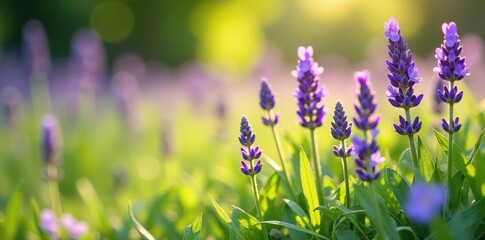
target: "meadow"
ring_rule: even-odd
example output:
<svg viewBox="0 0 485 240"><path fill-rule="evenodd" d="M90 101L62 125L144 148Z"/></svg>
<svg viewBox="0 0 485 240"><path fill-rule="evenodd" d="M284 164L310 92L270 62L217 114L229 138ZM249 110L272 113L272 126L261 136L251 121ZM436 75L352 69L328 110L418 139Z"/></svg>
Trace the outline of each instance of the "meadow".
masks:
<svg viewBox="0 0 485 240"><path fill-rule="evenodd" d="M443 42L436 42L436 57L431 60L414 59L396 20L391 17L382 32L384 61L377 63L371 59L357 66L337 65L335 59L321 58L318 50L308 46L295 46L294 66L263 66L261 71L234 81L220 81L224 74L216 76L197 63L189 64L176 70L161 70L133 54L125 54L107 71L101 44L93 32L82 30L74 41L72 58L61 64L51 64L42 46L42 25L31 21L32 34L24 35L30 62L25 63L4 57L3 74L15 78L1 92L3 111L0 129L0 239L482 239L485 235L485 145L482 140L485 130L485 101L479 75L478 64L468 64L464 57L475 47L462 42L454 24L450 22L432 32L443 35ZM265 62L278 63L275 58Z"/></svg>

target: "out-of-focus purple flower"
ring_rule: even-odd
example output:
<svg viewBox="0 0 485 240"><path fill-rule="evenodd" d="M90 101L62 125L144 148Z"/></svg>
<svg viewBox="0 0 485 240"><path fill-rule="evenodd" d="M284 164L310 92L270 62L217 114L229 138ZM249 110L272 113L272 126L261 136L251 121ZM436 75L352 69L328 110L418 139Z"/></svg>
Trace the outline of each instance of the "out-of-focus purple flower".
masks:
<svg viewBox="0 0 485 240"><path fill-rule="evenodd" d="M418 106L423 98L423 94L415 96L413 86L417 83L419 83L419 71L414 62L412 56L403 36L401 35L398 23L396 19L391 17L389 21L384 23L385 31L385 35L388 39L388 53L390 60L386 60L387 68L390 72L387 76L390 81L386 95L391 105L397 108L402 108L406 110ZM415 118L413 124L400 116L400 125L393 124L398 133L402 135L411 135L419 131L421 128L415 128L410 131L400 131L399 126L414 126L421 125L419 118ZM405 122L401 122L404 119Z"/></svg>
<svg viewBox="0 0 485 240"><path fill-rule="evenodd" d="M17 126L20 113L20 108L22 97L20 91L15 87L11 86L7 86L1 91L0 96L0 100L3 106L5 120L6 120L9 126L13 128Z"/></svg>
<svg viewBox="0 0 485 240"><path fill-rule="evenodd" d="M61 217L61 221L63 225L69 234L71 240L72 239L77 239L82 236L86 234L88 231L88 225L86 222L80 221L75 218L70 214L66 213Z"/></svg>
<svg viewBox="0 0 485 240"><path fill-rule="evenodd" d="M358 71L354 73L354 77L359 87L358 99L358 103L354 107L357 113L357 117L353 118L354 125L358 128L362 130L367 130L376 128L379 121L379 117L370 118L375 111L377 105L374 101L374 95L371 91L370 87L371 85L370 80L370 76L369 71L365 70L360 72Z"/></svg>
<svg viewBox="0 0 485 240"><path fill-rule="evenodd" d="M378 133L377 125L379 121L379 117L374 117L371 115L375 112L377 105L374 100L374 96L371 90L370 75L368 70L354 72L354 77L359 86L358 102L355 106L357 117L353 119L355 126L363 131L364 136L362 139L357 136L352 137L353 148L352 155L354 156L357 167L355 171L359 178L363 181L371 182L379 178L380 174L380 171L376 169L377 164L383 162L384 158L380 155L378 146L376 140ZM368 137L370 130L370 140Z"/></svg>
<svg viewBox="0 0 485 240"><path fill-rule="evenodd" d="M408 193L408 199L404 207L404 210L409 219L417 223L422 224L426 224L433 220L440 212L446 200L446 192L443 186L439 185L429 185L425 183L417 183L410 187L410 191Z"/></svg>
<svg viewBox="0 0 485 240"><path fill-rule="evenodd" d="M436 53L435 57L438 61L438 67L433 68L441 79L451 82L449 86L444 86L440 89L437 90L437 97L443 102L448 103L451 107L454 103L458 103L463 97L463 91L459 92L457 87L453 83L460 80L469 75L469 72L465 62L465 57L460 56L463 49L457 31L456 23L452 22L448 24L444 23L442 26L442 31L444 35L444 40L440 47L436 49ZM442 119L442 125L444 130L450 133L458 131L461 126L458 121L457 117L453 122L449 123L444 119Z"/></svg>
<svg viewBox="0 0 485 240"><path fill-rule="evenodd" d="M326 111L325 107L321 102L326 95L326 91L320 84L319 76L323 71L323 67L318 66L318 63L312 58L313 54L313 48L310 46L306 48L302 46L298 48L298 56L299 58L296 70L292 71L292 75L298 80L299 84L294 94L298 101L298 109L297 113L300 125L306 128L313 129L322 126Z"/></svg>
<svg viewBox="0 0 485 240"><path fill-rule="evenodd" d="M56 216L53 210L49 209L43 209L40 213L39 225L41 229L42 229L48 234L51 236L57 236L59 231L59 228Z"/></svg>
<svg viewBox="0 0 485 240"><path fill-rule="evenodd" d="M255 140L255 135L252 131L247 119L244 115L241 120L240 133L239 140L242 146L245 146L240 149L242 157L243 157L244 161L241 161L241 165L242 165L240 169L243 174L248 175L254 175L259 173L262 168L262 164L260 160L258 160L262 154L262 153L258 146L254 147L252 146ZM255 165L253 165L255 160L257 161ZM249 165L245 162L246 160L249 164Z"/></svg>
<svg viewBox="0 0 485 240"><path fill-rule="evenodd" d="M433 88L433 94L435 97L433 103L433 111L438 114L442 113L443 111L443 103L440 96L439 91L441 91L443 89L444 85L444 81L438 78L436 81L435 88Z"/></svg>
<svg viewBox="0 0 485 240"><path fill-rule="evenodd" d="M30 20L24 25L23 32L23 37L25 44L26 55L31 74L39 74L46 75L50 72L51 68L51 62L48 41L43 25L40 21L36 20Z"/></svg>
<svg viewBox="0 0 485 240"><path fill-rule="evenodd" d="M51 164L59 164L60 158L60 153L62 141L60 131L57 120L54 116L49 114L43 117L41 126L42 130L42 145L43 159L46 163Z"/></svg>
<svg viewBox="0 0 485 240"><path fill-rule="evenodd" d="M267 79L263 78L261 82L260 90L259 95L259 103L262 109L267 111L269 112L274 108L275 104L275 100L272 91L267 82ZM276 125L279 119L279 114L274 114L276 115L268 114L271 116L265 117L263 115L262 120L263 124L267 126L272 126Z"/></svg>

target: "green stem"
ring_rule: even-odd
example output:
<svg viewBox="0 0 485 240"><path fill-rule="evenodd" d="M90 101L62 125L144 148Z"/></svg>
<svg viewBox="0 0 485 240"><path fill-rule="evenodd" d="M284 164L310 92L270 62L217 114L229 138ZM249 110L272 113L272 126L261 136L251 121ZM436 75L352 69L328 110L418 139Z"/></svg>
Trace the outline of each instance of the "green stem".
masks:
<svg viewBox="0 0 485 240"><path fill-rule="evenodd" d="M418 159L416 147L414 138L414 134L409 134L411 135L408 135L409 144L411 152L413 164L413 171L417 171L418 167ZM409 108L405 108L406 120L411 124L412 124L411 113L410 115L410 110Z"/></svg>
<svg viewBox="0 0 485 240"><path fill-rule="evenodd" d="M291 188L291 183L288 170L287 170L284 156L283 152L277 131L275 125L272 125L271 127L274 139L277 149L283 171L285 177L286 183L290 192L290 194L293 200L297 200L297 199L292 187ZM270 109L268 112L268 116L271 120L273 117Z"/></svg>
<svg viewBox="0 0 485 240"><path fill-rule="evenodd" d="M257 187L257 184L256 175L254 174L250 176L253 193L255 199L255 203L257 211L257 214L260 221L264 221L263 218L262 210L261 210L259 194ZM268 233L264 224L262 224L263 236L265 240L268 240ZM253 161L250 161L250 169L253 169Z"/></svg>
<svg viewBox="0 0 485 240"><path fill-rule="evenodd" d="M453 146L453 137L454 133L452 129L449 129L448 134L448 178L447 176L449 194L451 194L452 190L451 188L452 184L452 174ZM449 120L448 125L449 123L450 128L454 128L453 121L453 103L449 103ZM454 81L449 81L449 88L451 91L454 87ZM447 198L451 200L451 197Z"/></svg>
<svg viewBox="0 0 485 240"><path fill-rule="evenodd" d="M346 199L346 204L345 204L347 208L350 208L350 194L349 179L347 163L346 157L342 157L343 169L344 179L345 183ZM346 152L345 140L341 140L341 145L343 152Z"/></svg>
<svg viewBox="0 0 485 240"><path fill-rule="evenodd" d="M320 172L320 163L318 155L318 150L315 135L315 129L310 129L311 134L311 138L312 156L315 174L315 179L317 190L319 206L321 206L323 202L323 191L322 180Z"/></svg>
<svg viewBox="0 0 485 240"><path fill-rule="evenodd" d="M51 206L54 211L58 217L62 215L62 210L60 196L57 179L58 175L58 170L56 165L48 163L47 166L47 171L48 185L51 203Z"/></svg>
<svg viewBox="0 0 485 240"><path fill-rule="evenodd" d="M371 192L374 211L375 217L374 222L375 220L374 224L377 230L378 234L378 239L384 239L384 231L380 222L380 218L379 220L380 214L377 199L377 192L375 189L375 183L373 182L371 182L369 183Z"/></svg>

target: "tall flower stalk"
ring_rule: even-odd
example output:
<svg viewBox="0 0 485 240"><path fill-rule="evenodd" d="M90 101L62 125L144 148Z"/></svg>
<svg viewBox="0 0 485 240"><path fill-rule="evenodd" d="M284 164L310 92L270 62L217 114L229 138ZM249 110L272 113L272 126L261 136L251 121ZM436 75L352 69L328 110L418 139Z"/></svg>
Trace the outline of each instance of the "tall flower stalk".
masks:
<svg viewBox="0 0 485 240"><path fill-rule="evenodd" d="M444 85L442 89L437 90L437 94L440 99L449 105L449 114L448 121L442 118L442 127L448 134L448 188L451 187L453 153L453 139L454 133L458 131L461 127L458 117L454 118L453 112L454 108L454 104L460 102L463 96L463 91L459 92L457 86L455 86L455 81L458 81L469 75L468 69L465 63L465 57L461 57L462 48L458 33L456 24L453 22L442 24L442 31L444 35L444 39L442 45L436 49L435 57L438 61L438 66L433 69L441 79L448 81L448 85ZM448 190L451 194L451 189Z"/></svg>
<svg viewBox="0 0 485 240"><path fill-rule="evenodd" d="M262 167L262 162L258 159L262 156L262 151L257 146L253 147L254 142L256 137L252 131L249 123L246 117L244 115L241 120L240 127L240 131L239 142L244 146L240 148L243 159L240 164L242 165L240 169L243 174L250 176L251 183L258 217L260 221L263 221L263 216L260 204L259 193L258 191L256 175L261 171ZM266 228L263 223L262 227L263 229L264 239L268 239Z"/></svg>
<svg viewBox="0 0 485 240"><path fill-rule="evenodd" d="M334 112L333 120L334 120L331 124L331 131L332 137L340 142L340 146L334 145L333 151L334 155L342 159L343 171L345 185L346 199L345 205L348 209L350 206L350 191L348 170L347 163L347 158L350 156L353 149L352 147L347 148L346 145L345 140L350 137L351 131L352 123L349 124L347 120L347 116L342 105L340 101L337 101Z"/></svg>
<svg viewBox="0 0 485 240"><path fill-rule="evenodd" d="M264 125L271 127L272 132L273 136L277 149L281 164L286 183L290 192L291 197L296 201L296 196L291 185L291 181L289 175L286 165L286 161L276 127L279 119L279 115L274 113L272 109L275 107L275 99L271 89L268 84L267 79L263 78L261 82L260 90L259 95L259 103L261 108L266 111L267 117L262 116L262 121Z"/></svg>
<svg viewBox="0 0 485 240"><path fill-rule="evenodd" d="M45 115L42 120L42 133L41 146L43 155L43 159L46 165L46 176L48 185L51 203L51 206L54 210L57 216L61 216L62 210L59 189L58 185L59 173L60 156L61 144L61 139L60 130L57 121L55 117L51 115Z"/></svg>
<svg viewBox="0 0 485 240"><path fill-rule="evenodd" d="M381 238L384 236L384 231L380 222L379 215L380 217L377 199L377 194L374 183L382 173L376 169L377 164L382 163L384 160L380 153L376 140L378 133L377 125L380 118L372 116L376 109L377 105L374 100L374 94L371 92L369 71L365 70L360 72L355 72L354 77L359 86L358 99L358 103L354 106L358 116L353 119L354 125L361 130L363 138L359 138L358 136L353 136L352 141L354 148L353 153L357 167L355 171L359 178L363 181L369 183L375 215L374 224Z"/></svg>
<svg viewBox="0 0 485 240"><path fill-rule="evenodd" d="M313 59L313 48L310 46L306 48L304 46L299 47L297 52L299 58L296 70L292 71L292 75L297 79L299 84L294 94L297 99L298 108L297 115L301 126L310 130L311 143L313 166L315 174L315 179L320 206L323 199L323 191L322 180L320 172L321 170L317 145L315 133L315 129L322 126L326 111L325 106L321 102L326 95L326 91L320 84L320 80L319 76L323 71L323 67L319 66Z"/></svg>
<svg viewBox="0 0 485 240"><path fill-rule="evenodd" d="M410 109L419 105L424 95L422 94L415 96L413 86L419 82L419 71L414 62L412 56L403 36L401 35L399 25L396 19L391 17L388 22L384 22L385 31L385 35L388 39L388 52L390 59L386 61L389 72L387 76L390 81L386 95L391 105L395 107L404 109L405 113L405 118L399 115L399 124L393 125L398 134L408 136L408 138L414 169L418 168L418 156L414 138L414 134L418 132L421 128L422 124L418 117L412 119Z"/></svg>

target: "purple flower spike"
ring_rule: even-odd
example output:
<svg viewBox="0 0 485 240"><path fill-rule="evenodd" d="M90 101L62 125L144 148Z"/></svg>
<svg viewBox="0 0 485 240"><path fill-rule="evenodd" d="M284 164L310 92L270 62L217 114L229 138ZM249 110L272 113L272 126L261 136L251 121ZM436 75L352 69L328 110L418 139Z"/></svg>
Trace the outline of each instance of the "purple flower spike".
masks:
<svg viewBox="0 0 485 240"><path fill-rule="evenodd" d="M375 129L379 121L379 117L370 118L370 117L375 111L377 105L374 101L374 95L371 91L370 86L370 75L368 71L364 70L364 71L355 73L354 77L359 86L360 91L358 94L358 105L353 105L359 117L353 119L354 125L358 128L364 130Z"/></svg>
<svg viewBox="0 0 485 240"><path fill-rule="evenodd" d="M320 102L327 96L325 89L320 85L319 76L323 71L323 67L318 66L318 63L314 62L313 55L313 49L311 46L306 48L302 47L298 47L298 57L299 57L297 69L291 74L298 79L299 85L294 94L298 101L298 109L297 113L300 125L306 128L313 129L322 126L326 111L325 106Z"/></svg>
<svg viewBox="0 0 485 240"><path fill-rule="evenodd" d="M453 21L449 24L445 23L441 26L444 34L444 38L443 43L440 47L436 49L436 53L435 57L438 61L438 67L434 68L434 71L439 75L441 79L448 81L460 80L469 75L468 69L465 63L465 57L461 57L460 55L462 51L461 42L458 34L456 25Z"/></svg>
<svg viewBox="0 0 485 240"><path fill-rule="evenodd" d="M423 123L419 121L419 117L416 117L412 124L405 119L404 117L400 116L399 117L400 125L394 124L393 125L396 131L397 132L401 135L411 135L418 132L421 128L422 124Z"/></svg>
<svg viewBox="0 0 485 240"><path fill-rule="evenodd" d="M420 224L426 224L433 220L434 218L438 216L446 200L446 192L443 186L439 185L428 185L424 183L417 183L410 187L410 191L408 193L408 200L404 207L404 210L407 216L413 221Z"/></svg>
<svg viewBox="0 0 485 240"><path fill-rule="evenodd" d="M260 172L262 168L262 164L260 160L258 160L262 155L262 151L256 146L254 147L252 146L255 140L255 134L253 134L249 123L246 117L244 115L241 120L241 124L240 129L241 134L239 138L240 143L245 147L240 148L241 154L244 160L245 161L241 161L241 167L240 169L243 174L248 175L254 175ZM257 159L256 165L253 164ZM246 160L249 164L249 165L245 162Z"/></svg>
<svg viewBox="0 0 485 240"><path fill-rule="evenodd" d="M46 163L53 164L59 164L60 158L60 153L62 141L59 127L56 118L52 115L47 115L43 117L41 126L42 130L42 143L43 159Z"/></svg>
<svg viewBox="0 0 485 240"><path fill-rule="evenodd" d="M261 85L259 95L259 103L262 109L267 111L269 112L273 109L275 105L275 101L274 96L265 78L263 78L261 82ZM276 125L279 119L279 115L277 114L273 116L273 114L269 113L269 117L262 117L262 121L264 125L268 126L272 126Z"/></svg>
<svg viewBox="0 0 485 240"><path fill-rule="evenodd" d="M40 216L39 225L45 232L51 236L56 236L58 235L59 227L57 221L57 219L55 213L50 209L45 209L41 211Z"/></svg>
<svg viewBox="0 0 485 240"><path fill-rule="evenodd" d="M333 117L334 121L331 124L331 133L334 139L339 140L344 140L350 137L352 124L347 122L347 116L342 105L340 101L337 101L334 112L334 116Z"/></svg>

